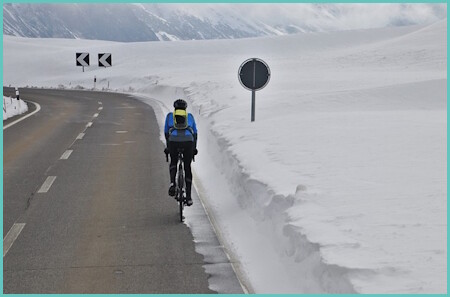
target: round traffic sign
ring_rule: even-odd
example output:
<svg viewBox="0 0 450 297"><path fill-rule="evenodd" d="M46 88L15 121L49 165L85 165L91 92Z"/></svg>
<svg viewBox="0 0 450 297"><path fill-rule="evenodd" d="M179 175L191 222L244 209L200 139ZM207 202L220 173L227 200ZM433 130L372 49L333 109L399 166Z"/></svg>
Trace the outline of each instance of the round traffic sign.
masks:
<svg viewBox="0 0 450 297"><path fill-rule="evenodd" d="M270 70L267 64L263 60L256 58L252 58L243 62L240 67L238 73L239 80L243 87L247 89L256 91L261 89L266 86L270 79Z"/></svg>

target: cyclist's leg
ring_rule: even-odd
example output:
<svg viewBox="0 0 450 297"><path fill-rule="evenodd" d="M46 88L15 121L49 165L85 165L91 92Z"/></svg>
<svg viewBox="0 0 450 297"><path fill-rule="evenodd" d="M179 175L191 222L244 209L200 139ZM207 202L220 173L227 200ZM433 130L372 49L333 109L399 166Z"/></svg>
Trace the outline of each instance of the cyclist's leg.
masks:
<svg viewBox="0 0 450 297"><path fill-rule="evenodd" d="M183 148L184 146L184 165L185 173L186 191L186 195L187 197L191 197L192 180L191 161L192 163L193 153L193 142L185 142Z"/></svg>
<svg viewBox="0 0 450 297"><path fill-rule="evenodd" d="M175 178L177 169L177 165L178 151L177 153L178 143L176 142L170 142L169 146L170 162L169 168L170 178L170 182L171 184L169 190L169 195L174 197L175 193Z"/></svg>

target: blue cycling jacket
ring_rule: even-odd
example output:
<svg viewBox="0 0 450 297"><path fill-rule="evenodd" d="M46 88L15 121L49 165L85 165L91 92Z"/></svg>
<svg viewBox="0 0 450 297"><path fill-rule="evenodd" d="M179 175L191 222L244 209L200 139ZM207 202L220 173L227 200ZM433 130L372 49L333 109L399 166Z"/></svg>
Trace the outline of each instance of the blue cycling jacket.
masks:
<svg viewBox="0 0 450 297"><path fill-rule="evenodd" d="M189 141L194 142L197 138L197 129L194 117L188 112L188 128L179 130L174 128L174 124L173 113L169 112L166 117L164 131L167 141L180 142L185 142Z"/></svg>

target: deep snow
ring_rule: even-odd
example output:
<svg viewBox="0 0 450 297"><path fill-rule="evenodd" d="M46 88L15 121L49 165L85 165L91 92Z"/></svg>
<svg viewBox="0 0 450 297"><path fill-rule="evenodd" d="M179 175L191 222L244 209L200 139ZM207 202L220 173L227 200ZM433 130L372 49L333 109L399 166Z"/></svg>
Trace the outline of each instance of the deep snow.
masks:
<svg viewBox="0 0 450 297"><path fill-rule="evenodd" d="M17 115L24 113L28 111L28 107L26 103L21 99L17 100L16 98L7 97L3 96L3 120L5 120L14 116Z"/></svg>
<svg viewBox="0 0 450 297"><path fill-rule="evenodd" d="M158 43L119 43L81 40L4 38L4 85L79 88L92 88L95 74L98 88L130 93L153 106L161 125L175 98L186 97L199 125L199 154L194 164L196 188L217 225L225 246L235 262L236 271L252 293L446 293L447 283L447 25L447 19L431 25L307 34L255 39ZM236 75L240 64L249 57L263 58L271 67L272 75L268 87L256 93L256 122L250 123L250 93L240 86ZM106 69L90 66L84 73L74 65L77 51L89 51L94 58L98 52L112 52L114 66Z"/></svg>

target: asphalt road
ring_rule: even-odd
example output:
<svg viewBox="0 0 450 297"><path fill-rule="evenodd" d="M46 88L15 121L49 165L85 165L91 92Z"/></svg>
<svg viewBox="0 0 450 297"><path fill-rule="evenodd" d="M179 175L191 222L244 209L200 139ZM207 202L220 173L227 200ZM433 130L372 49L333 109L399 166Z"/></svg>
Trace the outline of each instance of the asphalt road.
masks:
<svg viewBox="0 0 450 297"><path fill-rule="evenodd" d="M204 257L196 252L192 234L187 226L179 222L176 201L167 196L168 170L159 136L159 128L151 107L126 95L96 92L23 89L20 97L31 100L41 105L41 110L28 118L4 130L3 180L4 293L215 293L208 288L208 276L205 272ZM5 248L13 241L5 256ZM5 95L13 90L4 90Z"/></svg>

